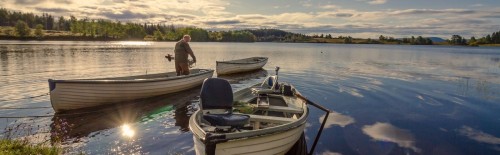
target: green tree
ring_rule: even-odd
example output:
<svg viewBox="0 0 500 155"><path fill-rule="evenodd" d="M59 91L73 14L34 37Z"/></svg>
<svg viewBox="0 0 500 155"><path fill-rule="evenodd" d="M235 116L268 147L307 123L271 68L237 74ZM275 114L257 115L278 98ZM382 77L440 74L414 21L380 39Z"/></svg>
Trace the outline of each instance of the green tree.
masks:
<svg viewBox="0 0 500 155"><path fill-rule="evenodd" d="M154 39L157 41L162 41L163 40L163 36L162 32L158 29L154 32Z"/></svg>
<svg viewBox="0 0 500 155"><path fill-rule="evenodd" d="M35 36L38 38L42 38L44 34L43 31L43 25L39 24L37 24L35 30Z"/></svg>
<svg viewBox="0 0 500 155"><path fill-rule="evenodd" d="M348 37L344 37L344 42L345 44L349 44L354 43L352 41L352 37L350 36L346 36Z"/></svg>
<svg viewBox="0 0 500 155"><path fill-rule="evenodd" d="M488 44L492 43L492 39L490 35L488 34L486 37L486 44Z"/></svg>
<svg viewBox="0 0 500 155"><path fill-rule="evenodd" d="M380 35L379 38L380 42L381 41L387 40L385 39L387 38L382 35Z"/></svg>
<svg viewBox="0 0 500 155"><path fill-rule="evenodd" d="M31 30L26 22L19 20L16 25L15 28L16 31L18 36L23 37L29 36L31 32Z"/></svg>

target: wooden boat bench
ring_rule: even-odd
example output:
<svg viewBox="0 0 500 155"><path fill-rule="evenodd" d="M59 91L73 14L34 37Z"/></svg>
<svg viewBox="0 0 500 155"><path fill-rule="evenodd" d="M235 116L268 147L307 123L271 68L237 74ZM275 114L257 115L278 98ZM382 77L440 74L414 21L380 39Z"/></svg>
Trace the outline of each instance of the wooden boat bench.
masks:
<svg viewBox="0 0 500 155"><path fill-rule="evenodd" d="M273 106L271 105L267 107L257 107L258 110L268 111L283 112L288 113L299 114L303 113L303 110L301 109L289 107L281 106Z"/></svg>
<svg viewBox="0 0 500 155"><path fill-rule="evenodd" d="M256 122L254 124L254 129L259 129L260 127L260 122L273 123L283 124L295 121L297 120L292 118L278 117L271 116L255 115L247 115L250 116L249 122L250 121Z"/></svg>

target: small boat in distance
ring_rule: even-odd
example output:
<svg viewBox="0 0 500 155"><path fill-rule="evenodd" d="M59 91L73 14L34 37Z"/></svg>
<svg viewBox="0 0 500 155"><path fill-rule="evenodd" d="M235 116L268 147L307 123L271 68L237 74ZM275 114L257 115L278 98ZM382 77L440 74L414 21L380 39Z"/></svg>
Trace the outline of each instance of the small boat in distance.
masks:
<svg viewBox="0 0 500 155"><path fill-rule="evenodd" d="M142 75L123 77L100 78L90 79L79 79L59 80L49 79L50 98L53 109L57 112L85 108L93 107L151 97L177 92L200 86L204 79L212 77L214 70L206 69L192 69L190 75L176 76L175 72Z"/></svg>
<svg viewBox="0 0 500 155"><path fill-rule="evenodd" d="M298 96L299 92L291 85L282 83L283 84L277 84L277 76L270 76L262 83L233 93L230 84L225 80L217 78L210 78L204 81L200 96L200 108L190 117L189 124L189 128L193 132L194 148L197 155L206 155L253 154L285 154L295 145L297 145L305 127L307 118L309 112L306 104L306 100Z"/></svg>
<svg viewBox="0 0 500 155"><path fill-rule="evenodd" d="M246 58L242 59L225 61L216 61L216 71L218 75L237 73L255 70L260 69L267 63L268 59L267 57L249 57L251 58Z"/></svg>

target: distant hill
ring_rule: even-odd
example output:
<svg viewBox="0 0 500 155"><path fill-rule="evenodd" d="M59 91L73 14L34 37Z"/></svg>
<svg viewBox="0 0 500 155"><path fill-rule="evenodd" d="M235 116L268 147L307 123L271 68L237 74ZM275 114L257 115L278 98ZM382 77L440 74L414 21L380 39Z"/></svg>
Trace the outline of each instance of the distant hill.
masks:
<svg viewBox="0 0 500 155"><path fill-rule="evenodd" d="M435 43L444 42L447 40L437 37L427 37L430 39Z"/></svg>

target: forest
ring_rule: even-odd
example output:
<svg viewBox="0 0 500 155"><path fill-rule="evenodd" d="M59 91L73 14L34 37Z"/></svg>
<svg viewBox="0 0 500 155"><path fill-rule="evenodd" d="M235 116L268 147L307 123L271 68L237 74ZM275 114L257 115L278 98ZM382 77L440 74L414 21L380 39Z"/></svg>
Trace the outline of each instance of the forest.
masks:
<svg viewBox="0 0 500 155"><path fill-rule="evenodd" d="M339 36L334 38L331 34L309 35L289 32L277 29L252 29L217 31L212 31L201 28L191 27L176 27L172 25L148 23L123 23L120 21L115 21L103 19L87 19L89 18L78 19L74 16L64 17L65 16L55 17L47 13L40 14L26 13L9 10L5 8L0 8L0 39L29 40L101 40L105 41L112 40L135 40L158 41L177 41L185 34L191 35L193 41L206 42L292 42L315 43L333 43L356 44L399 44L422 45L430 45L437 44L430 39L420 36L416 37L412 36L408 38L397 38L381 35L376 39L370 39L354 38L350 36ZM453 35L443 43L438 44L455 45L465 45L476 46L486 44L500 44L500 31L479 38L473 37L467 39L459 35Z"/></svg>

